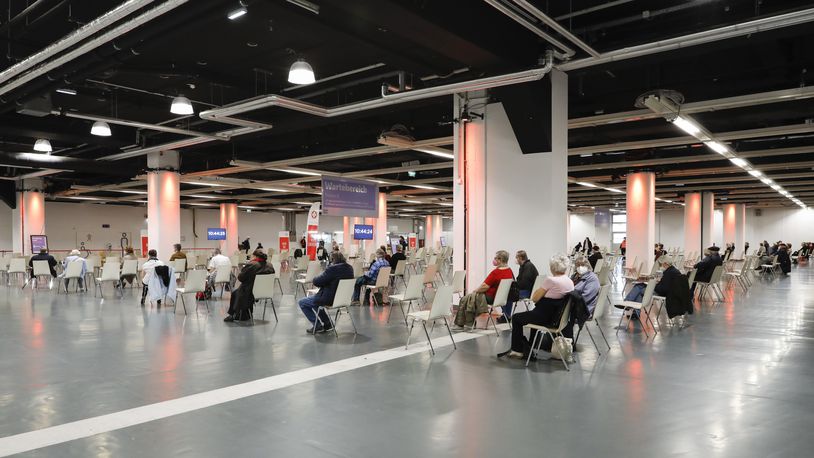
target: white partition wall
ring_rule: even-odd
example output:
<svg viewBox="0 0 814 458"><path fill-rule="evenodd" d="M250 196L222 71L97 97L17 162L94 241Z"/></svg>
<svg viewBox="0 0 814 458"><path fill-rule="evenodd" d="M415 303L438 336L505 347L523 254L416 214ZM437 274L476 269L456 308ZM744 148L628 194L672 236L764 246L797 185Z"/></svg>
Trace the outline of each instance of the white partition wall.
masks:
<svg viewBox="0 0 814 458"><path fill-rule="evenodd" d="M463 127L459 126L455 135L454 192L454 269L468 269L467 280L470 289L482 282L489 270L494 252L507 249L511 258L516 250L524 249L543 274L547 272L548 259L555 253L565 253L567 237L567 75L555 70L545 78L551 78L552 92L552 151L523 155L506 112L501 102L486 105L487 100L482 93L469 94L469 107L483 106L478 112L484 111L484 119L475 118ZM456 97L457 108L462 105L461 97ZM465 199L467 212L463 211Z"/></svg>

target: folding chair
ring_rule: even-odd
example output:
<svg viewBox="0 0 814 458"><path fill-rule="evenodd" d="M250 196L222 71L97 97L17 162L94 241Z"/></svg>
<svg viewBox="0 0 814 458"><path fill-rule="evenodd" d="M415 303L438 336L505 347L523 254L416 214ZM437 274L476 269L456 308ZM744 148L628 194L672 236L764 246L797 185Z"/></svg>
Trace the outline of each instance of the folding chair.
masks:
<svg viewBox="0 0 814 458"><path fill-rule="evenodd" d="M103 266L101 276L94 278L95 290L94 297L99 290L101 297L104 297L102 288L103 288L104 283L112 283L115 285L119 282L120 276L119 263L109 261Z"/></svg>
<svg viewBox="0 0 814 458"><path fill-rule="evenodd" d="M407 285L405 278L405 274L407 262L403 260L397 262L395 271L389 275L391 276L392 283L394 290L396 286L396 280L401 279L406 289Z"/></svg>
<svg viewBox="0 0 814 458"><path fill-rule="evenodd" d="M222 298L224 293L225 287L228 283L231 287L231 281L232 267L221 266L216 269L215 276L214 284L215 290L219 284L221 287L221 293L220 297Z"/></svg>
<svg viewBox="0 0 814 458"><path fill-rule="evenodd" d="M274 281L277 279L274 274L266 274L262 275L256 275L253 287L253 295L256 303L262 300L264 308L262 318L264 321L267 304L270 301L275 319L277 321L279 321L277 315L275 305L273 299Z"/></svg>
<svg viewBox="0 0 814 458"><path fill-rule="evenodd" d="M543 275L538 275L535 279L533 286L531 290L531 294L542 286L542 282L547 278ZM527 310L525 311L530 311L529 304L533 303L530 298L522 298L517 302L522 302ZM516 302L512 309L512 316L513 316L517 307L517 303Z"/></svg>
<svg viewBox="0 0 814 458"><path fill-rule="evenodd" d="M32 283L36 283L36 288L39 288L40 278L47 278L49 283L49 291L51 288L51 283L53 279L48 261L33 261L33 270L31 279Z"/></svg>
<svg viewBox="0 0 814 458"><path fill-rule="evenodd" d="M496 327L496 322L493 317L493 313L495 309L500 309L500 315L504 315L502 307L508 304L508 296L511 284L514 280L512 279L502 279L499 284L496 292L493 304L488 305L488 315L484 330L488 328L489 321L491 321L497 336L499 336L499 332ZM473 329L476 328L477 319L473 324Z"/></svg>
<svg viewBox="0 0 814 458"><path fill-rule="evenodd" d="M713 292L716 297L712 300L719 299L721 303L724 301L725 297L718 284L722 278L723 270L723 265L719 266L716 266L708 282L695 281L696 285L701 285L701 288L698 294L699 299L703 299L703 294L709 290Z"/></svg>
<svg viewBox="0 0 814 458"><path fill-rule="evenodd" d="M596 342L588 326L589 323L593 323L597 327L609 350L611 348L609 344L602 328L598 320L602 318L606 310L609 299L608 295L610 290L610 284L602 285L597 296L597 301L593 312L591 316L587 318L583 326L587 330L593 344L598 353L601 354ZM574 348L575 348L582 330L580 327L574 340Z"/></svg>
<svg viewBox="0 0 814 458"><path fill-rule="evenodd" d="M390 309L388 315L387 322L389 323L394 306L393 301L397 301L398 302L404 318L405 325L407 325L407 316L411 311L412 302L419 302L421 299L421 295L423 287L422 278L418 276L412 276L407 286L404 293L389 296L391 303ZM408 305L406 312L405 313L404 305L405 301Z"/></svg>
<svg viewBox="0 0 814 458"><path fill-rule="evenodd" d="M633 301L624 301L620 304L616 304L615 307L623 310L622 316L620 318L616 333L618 334L622 321L625 316L625 312L630 312L626 328L630 325L633 317L636 316L646 336L649 337L643 322L641 320L640 313L634 313L644 311L647 313L647 319L654 331L654 333L658 333L650 318L649 308L651 304L651 301L656 283L656 279L650 279L647 284L641 303Z"/></svg>
<svg viewBox="0 0 814 458"><path fill-rule="evenodd" d="M541 325L529 324L523 326L524 331L527 330L537 331L534 337L525 366L529 365L532 355L542 347L543 338L547 333L552 339L552 345L557 342L556 336L561 336L570 319L570 315L571 299L569 298L564 307L557 327L553 328ZM564 357L562 361L567 371L571 371ZM560 351L562 355L565 349L561 347ZM563 340L559 340L561 346Z"/></svg>
<svg viewBox="0 0 814 458"><path fill-rule="evenodd" d="M435 279L437 271L437 266L434 264L429 264L426 268L423 273L422 284L426 286L427 285L431 285L435 288ZM422 290L422 296L426 302L423 289Z"/></svg>
<svg viewBox="0 0 814 458"><path fill-rule="evenodd" d="M20 279L20 281L24 287L27 282L26 278L27 274L26 263L25 258L12 258L9 263L9 267L7 272L8 280L8 285L12 284L11 283L11 277L14 276Z"/></svg>
<svg viewBox="0 0 814 458"><path fill-rule="evenodd" d="M170 262L176 273L176 279L185 278L185 274L187 267L187 259L181 258Z"/></svg>
<svg viewBox="0 0 814 458"><path fill-rule="evenodd" d="M184 287L176 288L176 292L180 296L185 315L187 314L184 296L186 294L191 294L204 293L206 289L206 278L207 272L204 270L191 270L188 273L184 281ZM205 307L209 310L208 300L204 294L204 299ZM177 300L174 304L174 312L177 307ZM196 301L196 312L198 307L197 300Z"/></svg>
<svg viewBox="0 0 814 458"><path fill-rule="evenodd" d="M280 294L282 295L284 294L282 286L281 281L282 266L280 262L272 262L271 264L274 271L273 275L274 277L274 283L278 286L280 290Z"/></svg>
<svg viewBox="0 0 814 458"><path fill-rule="evenodd" d="M84 280L82 276L82 267L83 263L79 260L75 260L68 263L65 269L64 275L61 280L65 282L66 295L69 292L68 287L71 280L75 280L75 292L78 292L79 288L79 280ZM59 293L59 283L56 291ZM87 287L87 283L84 283L86 289Z"/></svg>
<svg viewBox="0 0 814 458"><path fill-rule="evenodd" d="M431 322L435 324L436 320L442 319L447 329L454 348L457 349L447 318L452 300L452 286L443 286L438 288L430 310L419 311L408 313L407 318L412 320L409 329L405 349L408 349L412 331L416 321L421 322L433 355L435 355L435 351L431 341L430 334L426 327L426 322Z"/></svg>
<svg viewBox="0 0 814 458"><path fill-rule="evenodd" d="M458 301L465 295L465 288L466 270L460 270L453 273L452 285L453 289L453 295L457 294L459 296Z"/></svg>
<svg viewBox="0 0 814 458"><path fill-rule="evenodd" d="M386 289L389 285L389 278L391 267L383 267L379 269L377 276L376 281L374 285L364 285L364 290L370 290L373 298L374 305L383 306L376 299L375 293L379 292L383 289Z"/></svg>
<svg viewBox="0 0 814 458"><path fill-rule="evenodd" d="M317 310L316 317L312 334L316 337L316 328L318 323L324 327L327 323L323 323L320 317L320 312L323 311L327 312L336 310L336 314L333 320L333 329L337 338L338 334L337 328L338 320L342 312L347 313L350 318L355 334L357 334L357 330L350 309L351 302L355 283L355 279L344 279L339 281L332 305L319 306Z"/></svg>
<svg viewBox="0 0 814 458"><path fill-rule="evenodd" d="M307 261L307 265L305 273L303 278L299 278L295 280L296 282L301 288L305 297L307 294L306 285L312 284L314 278L318 275L321 268L321 265L319 261ZM297 291L295 287L295 300L297 296Z"/></svg>
<svg viewBox="0 0 814 458"><path fill-rule="evenodd" d="M124 259L120 276L123 277L127 275L132 275L135 277L131 283L131 288L135 288L138 278L138 260L130 260L125 260ZM121 287L123 291L124 286L123 281Z"/></svg>

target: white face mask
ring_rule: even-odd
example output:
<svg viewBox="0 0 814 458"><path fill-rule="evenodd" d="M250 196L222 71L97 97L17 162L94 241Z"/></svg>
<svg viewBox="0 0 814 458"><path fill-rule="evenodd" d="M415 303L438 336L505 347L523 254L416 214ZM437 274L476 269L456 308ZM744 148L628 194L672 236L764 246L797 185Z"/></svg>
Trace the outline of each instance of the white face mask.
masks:
<svg viewBox="0 0 814 458"><path fill-rule="evenodd" d="M586 266L578 266L577 268L577 272L581 275L583 275L587 273L588 271L588 267Z"/></svg>

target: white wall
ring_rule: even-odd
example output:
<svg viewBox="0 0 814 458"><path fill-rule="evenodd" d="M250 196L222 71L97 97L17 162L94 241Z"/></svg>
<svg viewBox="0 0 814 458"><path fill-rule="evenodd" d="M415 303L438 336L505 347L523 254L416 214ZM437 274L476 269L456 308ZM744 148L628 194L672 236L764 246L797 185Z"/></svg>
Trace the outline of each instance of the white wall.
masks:
<svg viewBox="0 0 814 458"><path fill-rule="evenodd" d="M773 242L780 240L792 243L795 250L804 241L814 241L814 210L810 209L803 210L799 208L789 209L777 208L761 209L762 216L755 216L755 208L746 208L746 241L750 243L750 253L757 249L758 243L766 240Z"/></svg>
<svg viewBox="0 0 814 458"><path fill-rule="evenodd" d="M664 244L665 248L683 247L684 241L684 208L675 210L661 210L656 212L656 242Z"/></svg>
<svg viewBox="0 0 814 458"><path fill-rule="evenodd" d="M567 252L570 253L574 246L578 243L580 243L587 237L594 241L595 237L595 220L594 213L569 213L569 230L567 246Z"/></svg>
<svg viewBox="0 0 814 458"><path fill-rule="evenodd" d="M0 202L0 250L12 250L12 211L4 202Z"/></svg>

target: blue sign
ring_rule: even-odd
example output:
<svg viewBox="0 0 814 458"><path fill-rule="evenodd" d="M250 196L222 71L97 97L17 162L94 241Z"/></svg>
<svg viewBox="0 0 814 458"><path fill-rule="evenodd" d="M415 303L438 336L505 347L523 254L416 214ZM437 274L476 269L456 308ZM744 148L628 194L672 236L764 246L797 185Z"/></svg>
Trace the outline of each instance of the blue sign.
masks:
<svg viewBox="0 0 814 458"><path fill-rule="evenodd" d="M207 240L226 240L226 229L222 228L207 228Z"/></svg>
<svg viewBox="0 0 814 458"><path fill-rule="evenodd" d="M368 181L345 178L322 176L322 214L332 216L378 217L378 185Z"/></svg>
<svg viewBox="0 0 814 458"><path fill-rule="evenodd" d="M372 240L374 231L372 225L354 225L354 231L353 235L355 240Z"/></svg>

